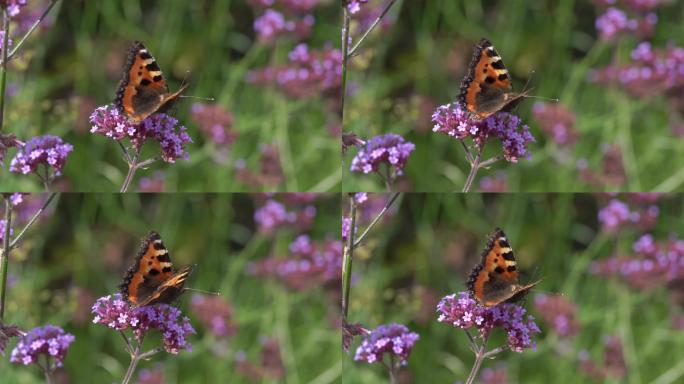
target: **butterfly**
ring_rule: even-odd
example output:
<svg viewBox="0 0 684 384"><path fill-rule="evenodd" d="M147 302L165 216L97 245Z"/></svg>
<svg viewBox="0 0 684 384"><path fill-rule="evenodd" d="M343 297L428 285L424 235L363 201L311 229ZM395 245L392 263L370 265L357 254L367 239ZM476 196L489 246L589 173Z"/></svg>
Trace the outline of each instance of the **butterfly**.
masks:
<svg viewBox="0 0 684 384"><path fill-rule="evenodd" d="M518 284L518 274L514 254L502 229L496 228L489 238L481 257L481 262L471 272L466 285L468 290L479 303L487 307L494 306L504 302L512 302L520 299L533 287L537 285L540 281L525 285Z"/></svg>
<svg viewBox="0 0 684 384"><path fill-rule="evenodd" d="M183 286L193 267L188 265L175 272L169 254L158 233L151 231L144 239L133 264L127 272L120 286L122 296L135 307L140 307L157 303L170 303L177 299L184 290Z"/></svg>
<svg viewBox="0 0 684 384"><path fill-rule="evenodd" d="M178 91L170 93L161 71L155 59L141 42L135 41L129 51L125 71L119 85L114 102L116 108L133 122L138 123L153 114L159 112L163 112L169 109L173 103L186 88L188 84L182 85Z"/></svg>
<svg viewBox="0 0 684 384"><path fill-rule="evenodd" d="M497 112L511 110L526 96L528 92L516 93L512 91L510 76L501 58L491 43L491 42L484 38L475 46L471 61L468 68L468 73L461 82L459 98L459 103L474 115L478 119L484 119Z"/></svg>

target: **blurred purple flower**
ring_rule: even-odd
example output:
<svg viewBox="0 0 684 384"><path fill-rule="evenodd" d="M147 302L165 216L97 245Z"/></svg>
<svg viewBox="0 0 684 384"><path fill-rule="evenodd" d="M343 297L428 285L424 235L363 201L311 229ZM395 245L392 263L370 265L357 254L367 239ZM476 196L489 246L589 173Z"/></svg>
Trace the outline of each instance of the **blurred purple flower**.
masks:
<svg viewBox="0 0 684 384"><path fill-rule="evenodd" d="M4 40L4 36L5 32L6 31L0 30L0 49L2 49ZM13 40L10 38L8 38L8 48L13 45Z"/></svg>
<svg viewBox="0 0 684 384"><path fill-rule="evenodd" d="M274 200L268 200L264 205L256 210L254 214L254 220L258 227L259 232L266 233L272 233L279 227L285 225L290 225L296 222L297 218L296 212L288 211L284 204Z"/></svg>
<svg viewBox="0 0 684 384"><path fill-rule="evenodd" d="M138 191L140 192L149 193L153 192L157 193L166 191L165 175L163 171L155 171L152 176L147 176L141 177L138 186Z"/></svg>
<svg viewBox="0 0 684 384"><path fill-rule="evenodd" d="M111 295L100 298L93 305L91 309L94 316L93 323L101 324L113 329L121 331L131 328L138 342L151 329L159 330L163 337L164 348L168 353L177 354L183 349L190 351L191 346L187 339L189 335L196 333L186 316L182 316L181 310L166 304L162 304L133 308L118 294Z"/></svg>
<svg viewBox="0 0 684 384"><path fill-rule="evenodd" d="M359 12L361 9L361 4L365 4L368 3L368 0L345 0L346 6L348 10L351 14L355 14Z"/></svg>
<svg viewBox="0 0 684 384"><path fill-rule="evenodd" d="M406 365L414 344L419 338L418 334L410 331L405 325L393 323L394 324L381 325L364 336L362 343L357 349L354 359L356 361L364 361L371 364L374 363L383 362L384 354L396 356L400 365Z"/></svg>
<svg viewBox="0 0 684 384"><path fill-rule="evenodd" d="M164 367L160 365L156 365L153 369L141 369L138 375L138 379L137 384L163 384L167 382L165 379L165 371Z"/></svg>
<svg viewBox="0 0 684 384"><path fill-rule="evenodd" d="M610 7L600 16L596 19L595 26L600 34L600 38L605 41L613 41L619 36L625 34L636 34L641 37L649 36L653 34L658 19L656 13L650 13L638 18L629 18L626 12L615 7Z"/></svg>
<svg viewBox="0 0 684 384"><path fill-rule="evenodd" d="M534 317L529 315L525 318L526 311L524 307L515 304L505 303L492 307L485 307L480 305L472 298L468 292L459 292L458 297L454 294L444 297L436 307L439 314L438 321L466 330L472 327L477 328L481 335L488 335L495 327L500 327L508 333L508 345L511 350L519 353L528 348L536 349L536 345L532 340L533 333L542 333L534 321Z"/></svg>
<svg viewBox="0 0 684 384"><path fill-rule="evenodd" d="M607 205L599 210L598 219L602 226L602 230L608 233L612 234L629 225L638 227L643 230L651 229L655 223L659 215L659 209L656 205L651 205L641 210L631 210L629 205L617 199L612 199Z"/></svg>
<svg viewBox="0 0 684 384"><path fill-rule="evenodd" d="M225 337L232 336L236 333L237 327L233 322L233 307L227 302L218 297L212 297L200 295L192 295L191 306L192 311L209 330L217 337Z"/></svg>
<svg viewBox="0 0 684 384"><path fill-rule="evenodd" d="M385 164L389 167L393 167L395 173L398 177L403 174L403 170L411 153L415 148L414 144L405 140L401 135L391 134L376 136L367 141L366 145L362 147L352 161L351 168L351 172L360 172L367 174L374 172L379 172L381 164Z"/></svg>
<svg viewBox="0 0 684 384"><path fill-rule="evenodd" d="M10 163L10 171L23 174L36 173L39 165L44 165L48 171L51 167L54 171L54 176L60 176L68 155L73 150L73 146L68 143L64 143L60 137L49 135L35 137L31 139L23 146L19 148L15 156ZM48 175L49 178L53 177Z"/></svg>
<svg viewBox="0 0 684 384"><path fill-rule="evenodd" d="M9 16L12 17L18 15L22 7L26 6L29 0L2 0L0 3L0 7L5 8Z"/></svg>
<svg viewBox="0 0 684 384"><path fill-rule="evenodd" d="M532 109L533 117L539 124L541 129L557 144L561 146L573 146L579 138L579 132L574 128L575 120L575 114L566 107L560 104L538 102L534 104Z"/></svg>
<svg viewBox="0 0 684 384"><path fill-rule="evenodd" d="M0 219L0 241L3 241L6 228L6 222L4 219ZM13 228L9 228L10 238L13 236Z"/></svg>
<svg viewBox="0 0 684 384"><path fill-rule="evenodd" d="M483 368L480 375L479 384L507 384L511 382L507 375L507 369L506 365L502 364L498 364L495 368Z"/></svg>
<svg viewBox="0 0 684 384"><path fill-rule="evenodd" d="M342 241L346 244L348 238L350 234L351 220L351 218L347 217L342 217ZM355 234L358 229L358 227L356 227L354 232Z"/></svg>
<svg viewBox="0 0 684 384"><path fill-rule="evenodd" d="M272 9L266 9L263 15L257 18L254 22L254 31L258 34L258 38L261 42L270 43L282 36L292 35L300 39L308 37L311 32L311 29L314 23L314 17L311 15L306 15L298 20L286 20L285 16L281 13Z"/></svg>
<svg viewBox="0 0 684 384"><path fill-rule="evenodd" d="M504 157L508 162L516 162L521 158L530 158L530 154L527 149L528 144L535 141L527 125L522 125L519 117L506 112L499 112L483 120L472 119L467 111L463 110L459 102L440 106L432 114L433 132L442 133L460 140L470 137L480 147L490 136L501 140Z"/></svg>
<svg viewBox="0 0 684 384"><path fill-rule="evenodd" d="M260 361L256 363L249 362L246 358L244 351L239 351L235 354L236 366L236 370L238 374L245 376L256 382L261 382L268 379L277 381L283 377L285 373L285 369L280 351L280 344L276 339L264 337L260 340L262 348L260 355Z"/></svg>
<svg viewBox="0 0 684 384"><path fill-rule="evenodd" d="M48 367L43 369L51 369L50 359L54 359L55 367L61 367L66 356L69 346L75 339L74 335L65 332L62 328L52 325L46 325L42 327L36 327L20 338L16 346L11 353L10 362L17 364L27 365L37 363L40 355L45 355L48 360Z"/></svg>
<svg viewBox="0 0 684 384"><path fill-rule="evenodd" d="M564 337L571 337L576 335L580 329L580 325L576 318L577 305L562 295L557 295L537 294L534 299L534 306L536 311L541 315L541 319L552 328L555 332Z"/></svg>
<svg viewBox="0 0 684 384"><path fill-rule="evenodd" d="M604 355L602 363L596 363L590 360L589 352L585 351L581 351L578 356L579 364L579 370L594 378L602 381L611 378L616 379L625 378L628 372L624 357L622 343L619 337L615 336L609 336L604 338Z"/></svg>
<svg viewBox="0 0 684 384"><path fill-rule="evenodd" d="M168 163L173 163L179 158L188 159L188 154L185 150L185 145L192 142L184 126L178 124L178 120L163 113L156 113L139 123L133 123L116 109L110 105L97 108L90 116L91 133L103 135L118 141L128 138L138 151L149 138L158 142L161 147L161 158Z"/></svg>
<svg viewBox="0 0 684 384"><path fill-rule="evenodd" d="M232 130L234 120L233 116L230 112L223 109L220 105L214 104L212 105L200 103L193 103L191 110L191 117L193 121L197 123L202 133L210 138L215 144L223 146L230 146L237 140L237 133Z"/></svg>
<svg viewBox="0 0 684 384"><path fill-rule="evenodd" d="M508 188L507 181L507 174L503 171L499 170L491 176L485 176L480 179L479 186L479 191L487 193L497 193L506 192Z"/></svg>

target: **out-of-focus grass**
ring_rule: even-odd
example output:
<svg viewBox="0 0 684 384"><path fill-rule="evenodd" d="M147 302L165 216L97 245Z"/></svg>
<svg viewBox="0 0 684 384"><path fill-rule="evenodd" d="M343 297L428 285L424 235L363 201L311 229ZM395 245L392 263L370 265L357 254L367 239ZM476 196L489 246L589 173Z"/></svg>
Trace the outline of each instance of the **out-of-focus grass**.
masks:
<svg viewBox="0 0 684 384"><path fill-rule="evenodd" d="M634 37L623 38L615 47L598 41L594 23L598 14L591 1L547 1L541 2L436 0L431 2L399 1L389 15L398 18L391 28L375 32L375 37L365 41L358 58L352 61L349 76L352 92L347 99L345 129L365 139L384 133L398 133L417 145L405 169L405 177L399 183L398 189L424 192L461 190L469 170L461 144L445 135L433 133L429 115L437 106L455 101L475 44L482 36L491 39L512 75L514 89L520 90L530 76L534 95L557 99L576 114L576 128L581 136L565 165L558 164L558 146L540 131L538 124L531 119L531 107L535 100L526 100L515 111L530 127L537 141L529 146L533 156L531 161L521 160L517 165L499 161L489 170L480 170L476 182L500 169L506 171L508 191L590 191L600 188L577 181L576 161L585 157L591 169L599 170L603 156L602 144L617 144L621 146L627 181L625 186L607 186L609 190L643 191L656 189L662 192L684 190L684 179L675 164L684 164L684 148L681 138L674 137L669 128L667 101L662 95L642 100L632 98L620 91L586 82L589 70L610 64L614 49L620 62L628 62L630 52L640 40ZM655 8L658 18L655 36L650 39L654 46L663 47L669 42L682 46L684 8L680 1ZM347 191L382 191L384 187L379 177L348 172L355 149L345 156L343 189ZM493 140L487 146L484 159L500 154L500 142Z"/></svg>
<svg viewBox="0 0 684 384"><path fill-rule="evenodd" d="M631 383L650 382L662 376L661 382L672 383L682 381L681 354L665 352L684 349L684 335L672 326L670 316L681 312L681 308L672 307L665 282L652 290L636 291L619 279L603 278L589 273L589 263L612 256L633 254L632 245L641 232L628 229L616 237L602 232L597 221L598 202L595 196L584 194L491 194L469 195L437 194L405 194L398 202L398 211L373 229L364 246L358 249L353 272L358 277L350 297L349 322L361 322L367 329L393 322L403 323L420 335L405 370L412 382L447 383L465 380L475 359L463 330L437 322L436 306L438 298L465 290L465 281L472 267L478 262L488 234L498 225L506 232L520 268L522 282L542 279L524 303L542 329L542 333L535 336L537 351L527 350L520 354L508 351L484 362L483 369L505 363L510 382L531 383L563 383L596 382L578 370L576 358L581 350L587 350L593 360L602 360L604 336L617 335L622 339L628 372L625 381ZM560 294L577 305L577 318L582 329L574 339L563 339L541 320L533 305L537 293ZM682 196L663 197L657 204L661 213L652 232L655 239L666 240L669 235L682 236L679 223L684 207ZM381 365L353 362L353 354L360 341L356 339L345 362L344 371L345 382L372 383L387 381L387 373ZM505 334L499 328L489 342L489 350L505 344ZM555 351L568 347L570 358L560 357Z"/></svg>
<svg viewBox="0 0 684 384"><path fill-rule="evenodd" d="M79 292L84 292L96 298L117 292L123 271L130 265L138 246L139 239L152 229L160 233L176 266L197 264L186 286L197 289L220 292L219 298L233 304L233 323L238 327L235 336L224 339L215 336L203 326L190 308L191 291L181 296L180 307L199 334L190 337L192 352L182 351L176 356L162 352L139 366L137 370L162 366L167 382L190 383L216 382L247 383L254 382L236 373L235 359L238 351L244 351L247 360L257 363L262 349L262 338L267 337L278 340L286 374L281 380L266 379L262 382L323 383L339 382L342 373L339 348L339 332L328 320L336 304L322 289L295 293L272 279L251 277L245 271L248 263L272 255L288 255L288 246L297 234L285 229L270 237L255 232L253 199L243 194L202 195L188 194L132 195L101 194L63 194L58 196L56 210L47 218L32 228L24 243L12 253L9 272L18 279L9 291L4 321L27 329L49 323L58 325L76 336L61 370L71 382L119 382L122 378L130 361L121 338L116 331L91 323L90 302L78 302ZM307 232L314 239L321 239L333 234L331 228L339 227L338 196L320 196L315 205L318 212L311 230ZM9 355L16 341L11 339L5 358L0 359L0 383L34 383L44 380L35 366L26 367L9 363ZM161 337L152 333L145 342L149 349L156 347Z"/></svg>
<svg viewBox="0 0 684 384"><path fill-rule="evenodd" d="M94 108L112 102L122 73L128 47L136 40L143 41L158 61L171 90L177 89L186 74L190 83L185 95L216 98L215 102L234 114L233 130L239 135L227 157L190 119L190 106L198 100L181 99L172 112L187 129L195 143L187 145L190 161L179 160L176 164L155 163L147 170L138 171L130 191L136 191L139 179L162 169L168 191L247 191L257 189L236 180L235 161L243 159L247 168L259 173L260 146L276 144L280 151L280 159L285 176L281 185L261 187L265 190L312 191L330 191L340 187L339 139L326 129L328 109L324 101L317 99L292 99L273 87L260 87L246 83L245 77L250 70L287 62L287 54L298 41L280 38L273 46L257 43L252 21L261 14L242 1L220 0L187 2L182 0L156 1L131 0L123 2L83 2L63 1L54 10L55 23L47 30L32 37L16 61L25 69L10 68L8 83L17 85L18 91L7 103L5 130L25 139L40 134L56 134L75 146L56 189L76 191L118 191L126 174L127 167L115 142L102 136L89 133L88 117ZM338 43L337 5L330 1L314 9L315 24L307 44L319 49L327 42ZM2 178L1 190L39 191L41 187L36 178L8 173L6 169ZM158 143L150 142L143 149L143 159L158 153Z"/></svg>

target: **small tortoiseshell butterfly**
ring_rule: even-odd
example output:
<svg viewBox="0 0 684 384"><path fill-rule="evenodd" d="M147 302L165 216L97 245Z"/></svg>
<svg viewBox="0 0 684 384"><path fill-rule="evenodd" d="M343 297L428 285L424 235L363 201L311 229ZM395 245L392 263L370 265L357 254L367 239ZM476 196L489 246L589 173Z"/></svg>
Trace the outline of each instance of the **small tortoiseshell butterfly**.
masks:
<svg viewBox="0 0 684 384"><path fill-rule="evenodd" d="M525 285L518 284L518 274L514 254L503 231L498 228L489 237L487 245L482 254L480 263L471 272L467 284L468 290L479 303L487 307L495 306L503 302L512 302L520 299L533 287L540 281Z"/></svg>
<svg viewBox="0 0 684 384"><path fill-rule="evenodd" d="M500 56L490 42L483 38L475 47L471 61L468 68L468 72L462 81L460 88L459 103L469 111L478 119L484 119L499 111L509 111L519 103L523 98L527 96L527 92L513 93L509 74Z"/></svg>
<svg viewBox="0 0 684 384"><path fill-rule="evenodd" d="M128 116L131 121L138 123L154 113L168 110L181 93L185 90L188 84L184 84L177 92L170 93L161 71L155 59L141 42L136 41L130 48L124 74L117 91L114 103L117 109Z"/></svg>
<svg viewBox="0 0 684 384"><path fill-rule="evenodd" d="M134 263L127 272L120 286L122 296L135 307L140 307L157 303L172 303L184 291L183 287L186 280L192 270L192 266L187 266L175 272L169 254L158 233L151 231L142 242Z"/></svg>

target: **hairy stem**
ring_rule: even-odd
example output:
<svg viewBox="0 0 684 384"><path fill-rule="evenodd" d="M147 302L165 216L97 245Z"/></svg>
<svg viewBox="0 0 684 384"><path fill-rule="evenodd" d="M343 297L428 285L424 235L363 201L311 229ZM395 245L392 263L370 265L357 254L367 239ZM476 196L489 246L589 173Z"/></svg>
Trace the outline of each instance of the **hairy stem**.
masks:
<svg viewBox="0 0 684 384"><path fill-rule="evenodd" d="M5 304L6 296L6 290L8 271L8 261L10 249L11 208L12 210L10 199L7 194L4 199L5 204L5 228L3 236L3 243L2 254L0 254L1 281L0 284L0 322L4 317Z"/></svg>
<svg viewBox="0 0 684 384"><path fill-rule="evenodd" d="M471 164L470 172L467 178L464 186L462 192L465 193L469 192L476 175L480 167L480 163L482 154L486 143L484 140L480 146L479 145L478 151L476 155Z"/></svg>

